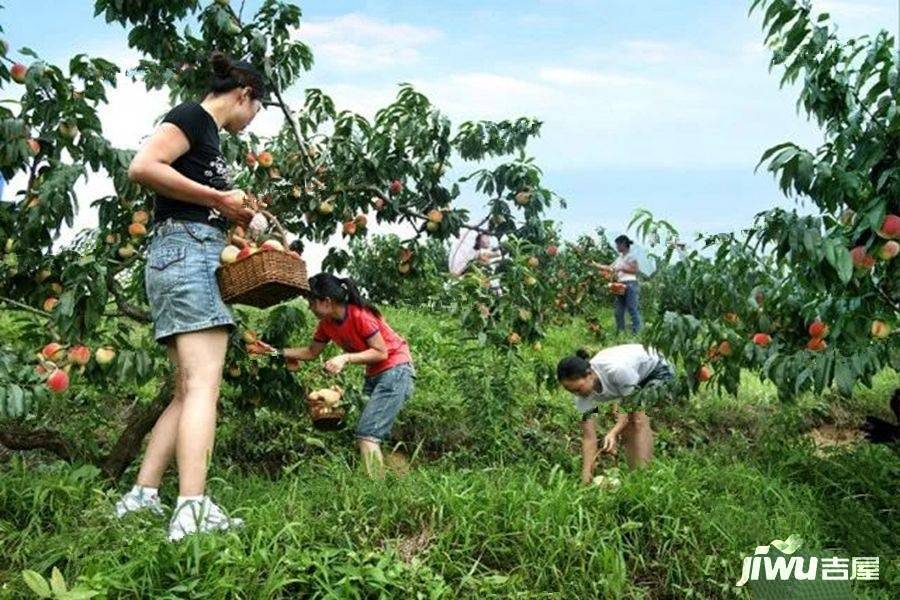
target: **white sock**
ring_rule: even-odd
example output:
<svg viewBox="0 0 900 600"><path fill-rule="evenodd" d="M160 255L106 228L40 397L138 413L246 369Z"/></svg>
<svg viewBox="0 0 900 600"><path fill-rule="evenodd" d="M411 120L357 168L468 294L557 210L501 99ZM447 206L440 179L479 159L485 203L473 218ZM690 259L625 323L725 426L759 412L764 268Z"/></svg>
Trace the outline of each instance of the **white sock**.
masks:
<svg viewBox="0 0 900 600"><path fill-rule="evenodd" d="M194 501L203 501L206 497L203 495L197 495L195 496L178 496L177 501L177 507L181 508L180 507L187 502Z"/></svg>
<svg viewBox="0 0 900 600"><path fill-rule="evenodd" d="M136 484L132 489L132 494L135 494L143 498L150 498L158 496L158 488L154 487L141 486Z"/></svg>

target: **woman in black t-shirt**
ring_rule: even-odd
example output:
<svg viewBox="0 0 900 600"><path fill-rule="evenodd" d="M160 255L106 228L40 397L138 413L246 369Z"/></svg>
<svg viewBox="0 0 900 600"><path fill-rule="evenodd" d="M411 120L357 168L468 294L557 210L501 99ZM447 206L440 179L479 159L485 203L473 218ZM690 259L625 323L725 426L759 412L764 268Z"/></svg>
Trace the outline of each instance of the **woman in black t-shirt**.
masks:
<svg viewBox="0 0 900 600"><path fill-rule="evenodd" d="M230 329L235 325L230 311L221 298L215 277L228 221L247 226L254 213L244 206L245 195L234 188L220 145L219 129L235 134L247 127L260 109L266 92L262 76L251 64L241 61L233 62L219 52L211 57L213 75L210 90L202 102L186 102L172 109L130 165L128 177L156 192L152 236L145 269L145 283L153 320L155 339L165 345L176 372L174 398L154 426L135 487L115 505L119 516L143 509L164 512L158 497L159 481L175 455L179 474L179 499L169 526L169 540L177 540L188 534L239 526L242 520L230 518L205 495L207 469L214 438L218 395Z"/></svg>

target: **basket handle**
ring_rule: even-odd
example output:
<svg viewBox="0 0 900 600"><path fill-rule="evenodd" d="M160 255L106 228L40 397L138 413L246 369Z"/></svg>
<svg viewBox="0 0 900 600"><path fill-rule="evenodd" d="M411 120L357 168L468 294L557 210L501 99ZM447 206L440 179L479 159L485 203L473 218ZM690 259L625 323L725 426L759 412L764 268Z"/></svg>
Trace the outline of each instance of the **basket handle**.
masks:
<svg viewBox="0 0 900 600"><path fill-rule="evenodd" d="M274 225L275 228L282 240L284 246L286 250L289 248L289 243L287 239L287 233L277 218L269 211L261 208L258 212L264 215L270 224Z"/></svg>

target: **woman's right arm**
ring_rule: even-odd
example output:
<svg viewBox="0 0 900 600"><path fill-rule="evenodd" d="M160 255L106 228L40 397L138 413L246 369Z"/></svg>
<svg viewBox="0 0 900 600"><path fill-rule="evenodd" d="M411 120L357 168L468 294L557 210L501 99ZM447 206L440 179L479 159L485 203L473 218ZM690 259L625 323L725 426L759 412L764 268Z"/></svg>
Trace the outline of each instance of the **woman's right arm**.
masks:
<svg viewBox="0 0 900 600"><path fill-rule="evenodd" d="M253 212L243 206L242 194L239 190L221 191L194 181L175 170L171 164L190 149L190 143L187 137L175 124L163 123L151 137L145 146L136 154L129 167L128 175L131 180L149 188L164 196L218 210L229 220L245 226L253 216Z"/></svg>
<svg viewBox="0 0 900 600"><path fill-rule="evenodd" d="M582 438L582 470L581 479L583 484L590 484L593 480L594 469L598 453L597 444L596 419L593 415L581 422Z"/></svg>
<svg viewBox="0 0 900 600"><path fill-rule="evenodd" d="M327 344L313 340L307 347L295 348L285 348L283 353L286 360L297 361L309 361L314 359L320 355Z"/></svg>

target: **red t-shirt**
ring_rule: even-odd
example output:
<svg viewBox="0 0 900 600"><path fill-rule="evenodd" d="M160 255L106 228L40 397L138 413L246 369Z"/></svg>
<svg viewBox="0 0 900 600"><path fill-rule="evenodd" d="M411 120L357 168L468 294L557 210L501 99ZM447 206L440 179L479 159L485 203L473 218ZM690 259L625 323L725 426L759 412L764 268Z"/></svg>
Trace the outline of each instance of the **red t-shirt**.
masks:
<svg viewBox="0 0 900 600"><path fill-rule="evenodd" d="M387 360L367 365L366 376L371 377L398 365L412 362L408 343L394 331L386 322L367 309L347 303L347 312L343 321L336 321L329 319L319 321L313 340L322 344L332 340L345 351L351 353L362 352L369 348L368 339L380 332L388 353Z"/></svg>

